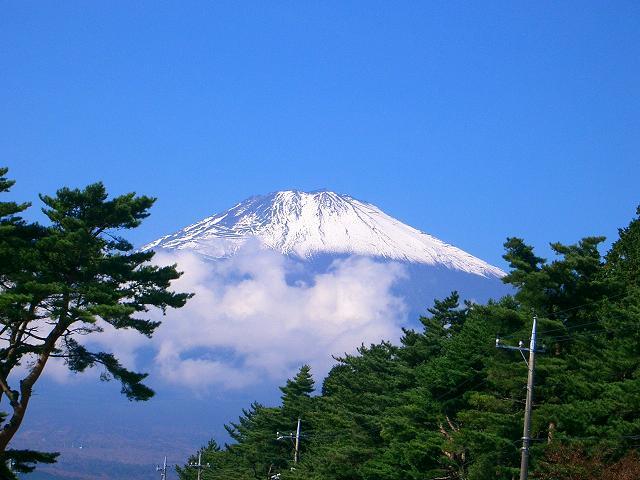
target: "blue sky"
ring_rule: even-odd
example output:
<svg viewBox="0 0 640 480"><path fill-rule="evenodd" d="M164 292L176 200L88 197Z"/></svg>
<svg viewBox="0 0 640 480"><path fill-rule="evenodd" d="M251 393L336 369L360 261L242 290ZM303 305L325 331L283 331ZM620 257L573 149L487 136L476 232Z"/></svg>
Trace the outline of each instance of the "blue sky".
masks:
<svg viewBox="0 0 640 480"><path fill-rule="evenodd" d="M8 165L17 181L14 196L28 200L64 185L79 186L102 179L113 192L135 191L160 197L151 217L130 237L137 245L232 205L250 195L288 188L307 190L329 188L374 203L392 215L502 267L502 243L506 236L522 236L546 253L549 240L570 242L590 233L615 236L617 227L628 224L639 202L640 154L640 5L637 1L601 2L374 2L325 1L321 2L14 2L0 2L0 163Z"/></svg>
<svg viewBox="0 0 640 480"><path fill-rule="evenodd" d="M332 189L373 203L392 215L503 268L502 245L506 236L521 236L547 254L549 241L572 242L592 233L615 237L617 228L628 223L640 201L640 3L636 1L410 1L172 1L0 1L0 163L9 166L17 183L12 196L37 203L37 192L52 193L60 186L82 186L101 179L114 194L135 191L159 197L149 219L128 236L138 245L224 209L249 196L281 189ZM259 386L237 394L215 393L199 398L162 381L162 372L153 367L149 381L160 389L158 399L126 416L119 414L126 401L111 401L119 388L89 383L45 384L46 395L36 396L28 421L39 430L48 422L77 423L81 432L98 418L117 418L110 431L125 424L148 442L149 425L166 416L177 397L188 403L177 423L160 422L176 436L206 439L258 395L276 397L279 391ZM150 346L127 336L100 335L126 361L136 348L159 349L163 340L174 339L173 349L164 349L169 367L189 366L191 342L203 341L237 351L246 333L225 317L231 306L215 297L230 290L214 284L210 292L199 293L174 321L166 320ZM261 367L270 345L293 345L288 336L265 342L265 327L274 335L294 335L301 353L325 357L337 350L327 338L360 344L362 332L389 338L387 321L357 330L357 338L319 328L334 323L316 319L317 337L300 342L299 329L268 328L282 317L283 305L304 319L305 297L288 286L261 279L258 271L254 276L271 307L259 309L251 334L262 335L265 348L250 351ZM353 278L366 283L373 307L385 298L388 276L374 270L370 278L359 271ZM55 399L70 392L80 399L66 415L51 415L59 403ZM227 377L208 369L203 375L213 383ZM198 322L199 338L194 338L188 322ZM93 397L103 399L97 418ZM202 271L192 267L182 281ZM348 264L334 275L350 273ZM167 452L152 452L159 461ZM363 319L373 317L363 308Z"/></svg>

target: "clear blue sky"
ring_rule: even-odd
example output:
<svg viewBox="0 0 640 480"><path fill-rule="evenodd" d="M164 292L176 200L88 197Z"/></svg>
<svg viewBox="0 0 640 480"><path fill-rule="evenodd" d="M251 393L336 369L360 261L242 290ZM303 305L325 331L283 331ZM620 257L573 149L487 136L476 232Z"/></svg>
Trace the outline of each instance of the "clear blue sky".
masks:
<svg viewBox="0 0 640 480"><path fill-rule="evenodd" d="M545 252L548 240L573 241L587 234L615 235L617 226L627 225L640 201L640 1L378 2L374 1L126 2L0 2L0 163L8 165L17 181L15 196L33 200L37 193L103 180L112 192L136 191L160 197L151 217L130 237L137 245L228 207L248 196L286 188L336 190L373 203L394 216L503 267L501 244L506 236L522 236Z"/></svg>

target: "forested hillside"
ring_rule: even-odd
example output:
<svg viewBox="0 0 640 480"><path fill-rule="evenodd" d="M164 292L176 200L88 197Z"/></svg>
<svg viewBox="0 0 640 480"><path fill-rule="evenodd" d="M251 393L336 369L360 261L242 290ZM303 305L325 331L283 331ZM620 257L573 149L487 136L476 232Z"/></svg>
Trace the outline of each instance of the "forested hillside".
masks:
<svg viewBox="0 0 640 480"><path fill-rule="evenodd" d="M640 459L635 450L640 444L640 218L636 218L623 230L606 255L600 253L603 237L586 237L574 245L551 244L557 257L549 261L539 257L522 239L510 238L504 245L511 272L503 280L517 289L515 294L483 305L460 302L457 292L434 304L421 319L422 330L406 330L399 346L388 343L360 347L358 354L340 357L316 396L310 370L306 365L282 388L282 404L276 408L254 404L243 411L238 421L226 426L234 442L222 448L213 440L202 451L203 479L314 479L359 480L466 479L470 480L518 478L527 367L519 352L496 348L496 335L505 344L517 345L520 339L528 343L533 315L538 315L538 341L546 351L538 356L532 428L531 477L542 479L640 479ZM301 421L300 460L295 465L290 431L294 433L298 417ZM178 468L181 479L196 479L196 468Z"/></svg>

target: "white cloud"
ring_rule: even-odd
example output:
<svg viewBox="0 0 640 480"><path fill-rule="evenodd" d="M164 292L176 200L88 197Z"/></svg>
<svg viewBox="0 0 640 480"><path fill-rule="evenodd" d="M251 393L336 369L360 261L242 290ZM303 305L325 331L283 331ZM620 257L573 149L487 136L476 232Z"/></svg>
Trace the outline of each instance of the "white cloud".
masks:
<svg viewBox="0 0 640 480"><path fill-rule="evenodd" d="M241 388L265 379L281 381L306 362L311 365L317 378L326 374L333 363L331 356L353 351L361 344L374 343L384 339L397 339L406 316L406 308L402 299L390 293L392 285L406 273L400 264L377 262L368 258L352 257L334 261L325 272L311 274L307 281L287 282L288 273L300 272L301 265L280 254L253 244L247 244L227 260L209 261L187 252L159 252L153 260L160 265L177 263L184 275L171 286L174 290L196 293L182 309L168 311L151 341L135 332L114 331L111 327L92 337L91 342L115 352L127 366L136 367L136 353L139 348L152 346L154 353L154 365L150 370L169 383L202 391L211 386L226 388ZM148 371L148 366L137 367Z"/></svg>

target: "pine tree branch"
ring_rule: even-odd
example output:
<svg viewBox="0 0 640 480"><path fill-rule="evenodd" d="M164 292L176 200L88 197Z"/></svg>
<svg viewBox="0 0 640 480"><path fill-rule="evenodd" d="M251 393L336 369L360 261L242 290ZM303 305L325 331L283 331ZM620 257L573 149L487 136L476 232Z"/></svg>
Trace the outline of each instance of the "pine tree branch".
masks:
<svg viewBox="0 0 640 480"><path fill-rule="evenodd" d="M6 379L1 376L0 377L0 387L9 400L10 404L14 410L19 406L17 401L15 397L15 392L11 390L9 386L6 381Z"/></svg>

